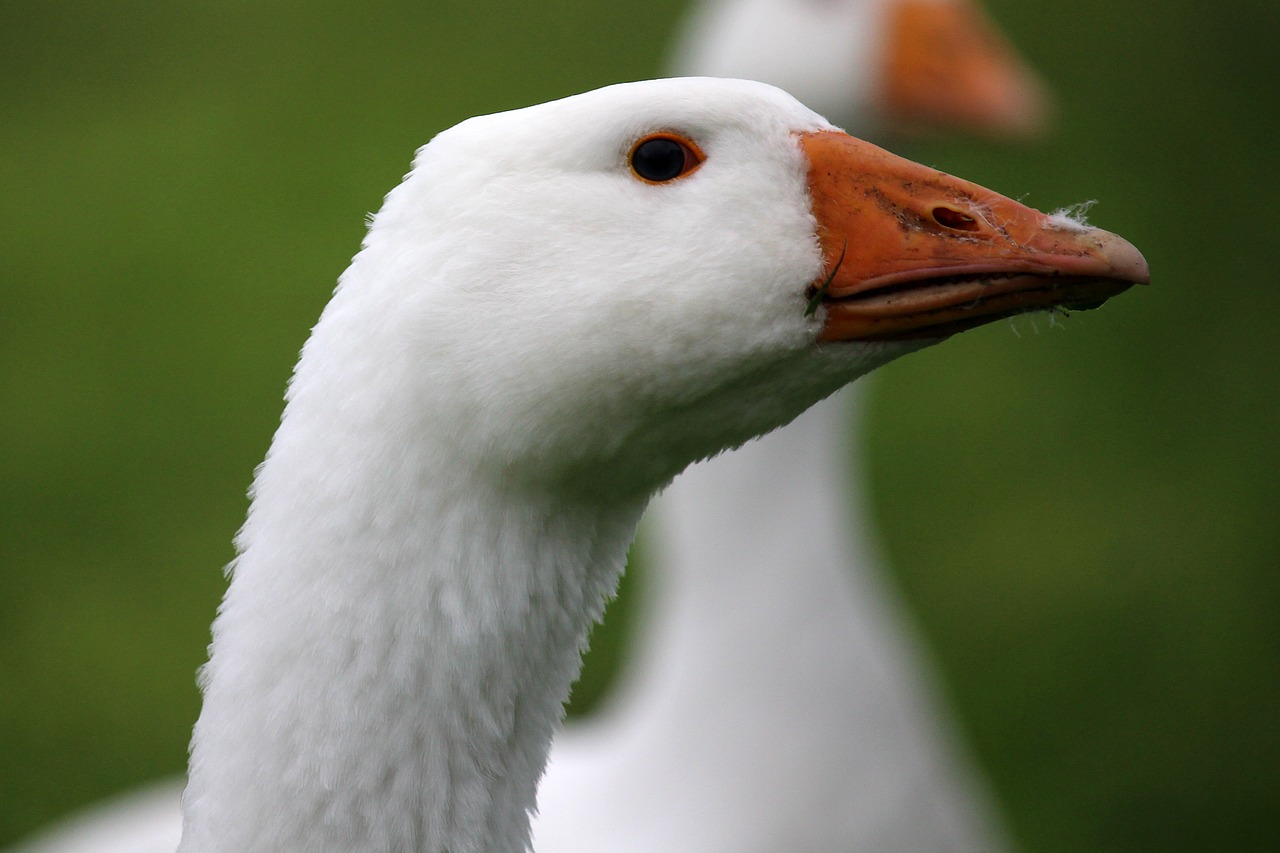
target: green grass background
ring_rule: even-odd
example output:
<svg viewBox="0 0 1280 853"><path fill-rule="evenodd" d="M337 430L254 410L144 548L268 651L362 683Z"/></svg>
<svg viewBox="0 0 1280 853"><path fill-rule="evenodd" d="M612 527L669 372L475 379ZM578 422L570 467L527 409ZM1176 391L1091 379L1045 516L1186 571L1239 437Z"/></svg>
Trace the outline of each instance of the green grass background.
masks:
<svg viewBox="0 0 1280 853"><path fill-rule="evenodd" d="M384 193L400 178L416 146L465 116L533 103L606 83L657 75L682 2L273 2L6 2L0 3L0 844L69 810L136 783L181 770L198 699L194 683L252 469L266 450L295 355ZM1156 283L1059 327L996 324L890 366L875 379L869 455L874 503L899 580L920 621L967 732L1026 851L1280 850L1280 360L1277 356L1280 154L1280 5L1271 0L1087 0L1037 4L988 0L994 14L1061 97L1058 135L1022 149L937 139L898 150L1045 208L1098 198L1091 219L1132 239L1150 259Z"/></svg>

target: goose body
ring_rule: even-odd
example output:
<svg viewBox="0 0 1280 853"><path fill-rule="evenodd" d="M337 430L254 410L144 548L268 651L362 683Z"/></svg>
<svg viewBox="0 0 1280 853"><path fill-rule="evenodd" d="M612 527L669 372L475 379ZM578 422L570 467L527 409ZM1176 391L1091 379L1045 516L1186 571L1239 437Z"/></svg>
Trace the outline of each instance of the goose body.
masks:
<svg viewBox="0 0 1280 853"><path fill-rule="evenodd" d="M956 748L921 678L921 663L891 592L874 572L876 556L842 490L845 476L843 434L827 431L844 425L848 397L843 393L819 403L786 427L724 456L691 466L655 501L647 518L645 595L633 645L637 651L603 708L585 720L571 720L556 738L535 821L535 849L545 853L599 850L743 851L812 850L994 851L1005 845L983 783Z"/></svg>
<svg viewBox="0 0 1280 853"><path fill-rule="evenodd" d="M835 389L886 362L966 328L1023 310L1103 300L1148 275L1140 254L1113 234L1074 226L850 138L776 88L740 80L678 79L615 86L527 109L468 120L425 145L405 181L391 192L302 351L277 434L258 473L201 681L205 702L193 736L180 853L279 851L519 851L527 849L536 789L586 635L611 593L646 501L686 466L787 422ZM921 217L919 228L902 230L898 216L857 203L872 188ZM962 237L941 224L962 210L977 218Z"/></svg>

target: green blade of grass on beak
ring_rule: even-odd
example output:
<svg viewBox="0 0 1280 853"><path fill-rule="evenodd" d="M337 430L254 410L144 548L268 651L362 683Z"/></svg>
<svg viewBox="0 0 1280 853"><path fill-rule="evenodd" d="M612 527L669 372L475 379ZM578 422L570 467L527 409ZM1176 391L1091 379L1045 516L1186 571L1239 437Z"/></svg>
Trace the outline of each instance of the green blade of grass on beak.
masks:
<svg viewBox="0 0 1280 853"><path fill-rule="evenodd" d="M843 244L841 252L836 262L827 278L817 289L808 301L804 316L809 317L814 315L818 307L828 291L830 285L841 266L844 259L847 248L847 239Z"/></svg>

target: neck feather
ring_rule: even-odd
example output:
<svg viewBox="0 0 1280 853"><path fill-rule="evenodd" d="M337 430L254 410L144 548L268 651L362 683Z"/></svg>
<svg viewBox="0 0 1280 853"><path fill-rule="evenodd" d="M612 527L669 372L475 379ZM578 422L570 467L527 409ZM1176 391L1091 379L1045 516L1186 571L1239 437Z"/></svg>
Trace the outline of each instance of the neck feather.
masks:
<svg viewBox="0 0 1280 853"><path fill-rule="evenodd" d="M373 452L390 438L369 435L369 424L348 431L336 416L319 432L288 413L254 485L254 500L201 679L206 699L193 739L181 853L221 851L521 851L527 848L529 808L589 629L614 587L645 501L636 499L605 507L504 489L442 453L403 452L393 460Z"/></svg>

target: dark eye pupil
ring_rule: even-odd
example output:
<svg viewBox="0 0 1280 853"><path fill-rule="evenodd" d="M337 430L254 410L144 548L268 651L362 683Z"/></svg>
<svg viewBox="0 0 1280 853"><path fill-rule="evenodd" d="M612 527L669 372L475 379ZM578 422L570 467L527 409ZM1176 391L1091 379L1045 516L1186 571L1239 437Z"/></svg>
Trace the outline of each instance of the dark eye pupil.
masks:
<svg viewBox="0 0 1280 853"><path fill-rule="evenodd" d="M639 176L649 181L662 182L676 178L685 171L686 153L684 146L675 140L664 138L654 138L643 142L635 148L632 154L632 167Z"/></svg>

